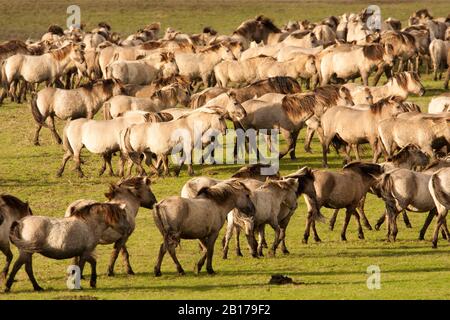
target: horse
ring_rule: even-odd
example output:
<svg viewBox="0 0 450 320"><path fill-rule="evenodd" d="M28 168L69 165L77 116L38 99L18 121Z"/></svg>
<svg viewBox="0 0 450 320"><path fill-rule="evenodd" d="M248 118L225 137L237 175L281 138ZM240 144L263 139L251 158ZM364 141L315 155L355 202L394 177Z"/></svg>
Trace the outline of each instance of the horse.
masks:
<svg viewBox="0 0 450 320"><path fill-rule="evenodd" d="M146 152L150 152L163 158L164 174L169 175L168 156L175 147L180 147L183 151L183 158L179 161L180 167L174 172L178 176L184 162L188 162L188 174L193 175L192 153L194 146L203 143L209 143L212 136L218 133L224 134L226 130L225 118L226 114L222 108L203 108L202 111L190 113L172 121L166 122L133 125L120 133L120 145L122 153L134 163L138 166L140 174L146 173L141 164L142 160L141 153ZM150 163L152 171L157 172L156 168ZM211 135L204 135L208 130ZM197 130L194 136L194 127Z"/></svg>
<svg viewBox="0 0 450 320"><path fill-rule="evenodd" d="M81 72L85 72L86 68L82 47L78 44L70 43L60 48L41 55L35 55L17 54L6 59L2 65L2 80L5 89L9 90L15 101L18 100L12 85L17 86L18 80L23 80L31 84L37 84L46 81L51 84L67 72L73 62Z"/></svg>
<svg viewBox="0 0 450 320"><path fill-rule="evenodd" d="M381 152L378 146L378 124L381 120L391 118L401 113L406 111L405 107L401 104L398 98L392 96L387 98L383 99L372 105L367 109L362 109L343 107L336 107L328 109L321 118L321 127L323 131L322 145L323 161L323 166L328 167L327 156L330 144L336 135L348 144L355 146L360 143L368 142L372 148L373 154L373 162L376 162L379 157ZM355 150L359 162L359 153Z"/></svg>
<svg viewBox="0 0 450 320"><path fill-rule="evenodd" d="M446 226L446 221L445 221L447 214L450 209L450 168L444 168L439 170L431 176L428 186L431 195L435 204L437 213L437 221L433 237L432 244L432 248L437 248L438 237L439 231L442 226ZM449 242L450 241L450 237L448 237Z"/></svg>
<svg viewBox="0 0 450 320"><path fill-rule="evenodd" d="M115 183L110 185L109 190L105 195L108 199L107 203L116 204L124 207L127 217L131 227L130 234L135 230L136 218L139 207L153 209L153 205L157 202L156 198L150 187L151 183L150 179L146 177L130 177L132 178L122 179ZM134 275L129 259L129 254L126 246L126 242L128 238L128 234L123 234L119 233L112 228L108 228L102 235L100 239L99 244L103 245L114 244L114 248L108 268L108 276L114 276L114 265L118 255L121 251L126 267L126 272L130 275ZM81 199L70 204L67 208L64 217L70 217L73 212L80 209L84 206L99 203L94 200L89 200Z"/></svg>
<svg viewBox="0 0 450 320"><path fill-rule="evenodd" d="M36 123L36 128L34 138L34 144L39 146L39 133L43 126L48 127L51 131L56 141L59 145L62 141L56 130L54 119L56 117L62 120L82 118L92 119L106 100L110 99L113 96L123 93L123 87L121 83L113 80L100 80L94 83L89 83L78 88L69 90L49 87L43 89L32 97L31 106L32 115Z"/></svg>
<svg viewBox="0 0 450 320"><path fill-rule="evenodd" d="M19 250L19 255L8 278L5 291L9 292L14 281L15 275L24 264L26 271L35 291L42 291L34 276L32 265L32 254L37 253L52 259L67 259L80 256L80 266L84 265L85 261L91 264L91 270L90 286L95 288L97 279L96 268L96 259L92 253L99 242L102 235L109 227L122 234L129 235L131 227L124 209L120 205L109 203L95 203L73 211L70 217L64 218L53 218L42 216L27 216L11 225L10 240Z"/></svg>
<svg viewBox="0 0 450 320"><path fill-rule="evenodd" d="M224 223L228 212L235 208L239 209L242 213L248 216L253 216L255 212L255 207L251 199L251 191L243 184L234 178L217 184L211 187L206 187L201 189L196 197L192 199L184 198L177 196L167 198L155 205L153 216L156 225L163 237L163 243L161 244L157 262L154 268L154 272L155 276L161 276L161 266L164 255L168 251L177 267L177 270L180 275L186 274L183 269L176 256L175 249L182 239L199 239L203 250L203 255L195 267L195 272L199 274L206 260L206 268L208 274L214 274L212 263L215 242Z"/></svg>
<svg viewBox="0 0 450 320"><path fill-rule="evenodd" d="M371 44L363 46L352 46L342 45L335 47L330 47L323 51L321 53L317 59L321 87L328 84L334 73L337 78L346 79L353 78L357 76L361 76L364 85L367 86L370 72L373 67L381 68L381 66L388 65L392 65L394 57L393 52L393 47L389 44L384 45L378 44Z"/></svg>
<svg viewBox="0 0 450 320"><path fill-rule="evenodd" d="M164 87L156 91L148 98L141 98L123 95L115 96L103 104L104 112L104 120L115 118L128 111L132 111L139 110L149 112L159 112L165 109L172 108L180 104L184 106L188 105L190 101L190 96L189 91L177 83L175 83Z"/></svg>
<svg viewBox="0 0 450 320"><path fill-rule="evenodd" d="M65 152L61 166L57 173L57 177L61 177L64 171L67 161L73 157L75 164L75 168L80 178L84 177L84 173L81 169L81 151L84 146L91 153L101 154L103 159L103 164L99 172L100 177L106 169L107 164L109 168L109 173L112 177L115 174L112 168L111 161L113 153L120 151L119 140L121 131L134 124L145 123L152 121L162 121L158 116L154 117L149 113L138 111L131 111L124 114L124 116L109 120L97 120L82 118L74 120L68 122L64 128L63 145ZM120 173L123 173L123 161L121 161L121 166Z"/></svg>
<svg viewBox="0 0 450 320"><path fill-rule="evenodd" d="M174 57L172 53L161 53L161 61L153 65L150 61L144 59L133 61L114 61L106 67L106 77L112 79L120 80L122 83L129 84L142 85L149 84L154 81L160 79L166 79L178 74L180 73Z"/></svg>
<svg viewBox="0 0 450 320"><path fill-rule="evenodd" d="M190 108L197 108L202 106L213 98L227 91L234 93L237 101L241 103L255 97L259 97L267 93L271 92L285 94L301 92L301 87L295 79L287 77L280 77L270 77L266 79L256 81L242 88L233 88L231 89L215 87L206 89L191 96Z"/></svg>
<svg viewBox="0 0 450 320"><path fill-rule="evenodd" d="M236 58L228 47L222 44L209 46L195 53L178 53L174 56L179 69L179 74L186 77L192 81L199 79L201 79L205 88L211 85L211 76L213 72L213 68L220 62L224 60L236 60Z"/></svg>
<svg viewBox="0 0 450 320"><path fill-rule="evenodd" d="M339 105L353 105L349 91L345 88L337 86L327 86L310 93L305 93L287 95L280 101L269 102L258 99L248 100L242 104L247 113L247 117L242 120L241 124L245 129L252 128L256 130L261 129L268 129L279 128L282 135L288 145L286 151L280 153L280 157L284 157L288 153L290 153L291 159L295 159L295 151L297 136L307 120L316 114L321 115L328 108Z"/></svg>
<svg viewBox="0 0 450 320"><path fill-rule="evenodd" d="M0 276L3 280L6 280L10 265L13 259L13 254L10 248L9 232L12 224L17 221L29 215L33 214L28 202L24 202L14 196L7 194L1 194L0 197L0 249L6 257L6 264L1 273Z"/></svg>
<svg viewBox="0 0 450 320"><path fill-rule="evenodd" d="M381 166L377 164L357 162L353 162L346 165L340 172L336 172L317 170L312 170L305 167L294 173L286 176L300 179L306 175L312 176L313 184L316 196L315 199L305 198L308 208L308 217L315 212L320 212L320 208L324 206L332 209L346 208L346 214L343 228L341 234L341 240L346 241L346 232L351 216L354 215L358 224L358 237L364 240L364 234L360 222L360 214L366 225L369 225L361 206L361 201L368 191L375 183L377 177L383 173ZM303 243L307 243L309 236L311 226L315 234L315 241L321 241L315 229L315 221L308 219L303 239ZM302 184L301 179L298 184Z"/></svg>
<svg viewBox="0 0 450 320"><path fill-rule="evenodd" d="M378 102L380 100L389 96L395 96L400 97L404 100L408 98L409 93L415 94L422 97L425 93L425 89L422 84L418 75L416 72L400 72L395 74L389 79L385 85L379 86L360 86L353 83L349 83L342 85L350 90L353 100L357 104L367 104L367 89L372 97L372 103Z"/></svg>

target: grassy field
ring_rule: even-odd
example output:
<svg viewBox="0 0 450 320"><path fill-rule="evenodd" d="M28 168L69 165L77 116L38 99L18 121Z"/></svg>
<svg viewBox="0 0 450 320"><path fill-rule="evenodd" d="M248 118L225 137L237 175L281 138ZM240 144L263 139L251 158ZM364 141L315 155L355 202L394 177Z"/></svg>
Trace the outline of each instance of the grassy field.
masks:
<svg viewBox="0 0 450 320"><path fill-rule="evenodd" d="M152 272L161 238L155 227L149 210L141 209L137 219L137 228L128 243L135 276L125 276L119 257L114 278L106 277L106 272L111 246L101 246L97 248L99 278L97 290L89 289L87 280L82 281L83 292L72 292L66 289L65 271L70 261L51 260L35 255L34 268L37 281L47 290L42 293L34 293L24 271L18 272L11 294L0 293L0 299L55 299L76 298L81 295L104 299L450 299L450 273L449 244L441 240L439 249L432 249L429 241L421 242L417 240L419 230L424 220L424 214L410 214L413 229L406 229L401 221L398 240L395 244L385 242L385 231L365 231L366 240L358 240L354 220L350 224L346 243L339 240L342 215L338 218L335 231L329 231L327 225L321 224L317 227L323 243L301 244L306 210L303 199L300 199L298 208L288 229L287 242L291 255L253 259L244 249L244 257L238 259L231 250L228 260L222 260L218 242L214 262L216 276L194 275L193 268L200 255L196 241L183 241L177 254L188 275L179 277L170 258L167 255L162 268L163 276L155 279ZM0 109L0 192L11 193L29 202L36 215L62 216L68 203L80 198L103 200L108 184L118 178L96 176L100 163L98 157L84 152L86 179L79 179L72 170L74 163L69 163L63 178L56 178L55 174L63 155L62 147L53 142L48 131L44 129L40 148L32 145L34 123L28 105L5 103ZM278 25L292 18L316 20L331 14L340 14L346 11L359 11L365 5L346 1L334 1L333 6L321 1L265 1L263 5L256 1L248 1L244 4L234 1L191 1L189 5L176 1L141 2L135 1L93 1L77 1L82 9L82 19L91 26L97 21L107 20L120 32L130 32L151 21L161 21L164 27L169 25L190 32L195 32L205 25L211 25L223 32L229 32L243 20L261 13L273 17ZM0 38L36 36L44 32L49 23L64 23L66 1L35 1L26 0L12 4L2 1L1 15L4 26L0 31ZM392 16L404 20L413 11L427 6L437 15L446 15L450 8L447 1L390 3L381 1L383 17ZM305 154L300 147L297 151L298 161L281 160L281 173L285 174L305 165L319 169L321 162L320 147L315 140L312 154ZM157 180L151 188L159 200L179 193L182 186L190 177L184 171L179 178L171 177ZM430 76L422 77L428 93L423 97L411 97L411 101L418 103L425 109L431 97L442 92L442 82L432 82ZM228 178L239 165L195 167L197 175L210 175L216 178ZM381 270L381 290L369 290L366 285L367 269L371 265L378 265ZM383 209L383 202L369 194L366 210L372 225ZM281 286L267 285L271 275L278 273L288 275L301 284ZM329 158L333 169L341 167L342 160L333 153ZM267 241L273 240L273 232L267 228ZM329 216L332 210L324 209L324 215ZM64 123L59 122L59 131Z"/></svg>

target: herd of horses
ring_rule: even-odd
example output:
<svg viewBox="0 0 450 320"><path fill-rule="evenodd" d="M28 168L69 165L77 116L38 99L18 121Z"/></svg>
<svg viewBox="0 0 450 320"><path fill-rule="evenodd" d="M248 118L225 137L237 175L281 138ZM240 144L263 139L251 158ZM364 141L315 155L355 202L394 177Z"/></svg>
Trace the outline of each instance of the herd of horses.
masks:
<svg viewBox="0 0 450 320"><path fill-rule="evenodd" d="M448 88L450 72L450 16L434 19L426 8L413 13L403 29L399 20L389 18L376 30L369 29L366 23L374 13L367 9L361 12L329 17L319 22L289 21L281 30L267 17L261 16L245 21L230 35L221 35L208 26L200 34L187 34L169 28L160 36L160 23L152 23L124 39L105 22L89 32L82 26L65 30L53 24L38 42L11 40L0 45L2 102L6 97L17 103L29 101L36 126L33 142L38 146L41 128L48 128L65 153L57 175L61 176L69 159L73 158L78 176L83 177L81 152L83 148L102 157L101 175L107 169L113 176L112 157L118 153L120 181L110 187L105 202L81 199L70 204L63 218L34 216L29 204L11 195L0 194L0 249L6 256L6 264L1 274L6 290L10 290L17 272L23 265L35 290L42 290L33 275L32 254L38 253L52 259L73 259L82 271L86 261L91 265L90 287L96 287L96 259L93 253L97 245L114 244L107 275L114 276L114 263L121 252L129 275L133 273L126 244L135 227L139 207L153 209L153 219L163 237L154 271L160 277L163 258L168 251L180 274L185 274L175 251L181 239L198 239L203 253L194 270L199 273L205 263L208 274L214 273L212 263L215 241L226 222L226 233L223 239L223 258L227 258L230 240L234 231L237 238L236 254L241 255L239 236L244 231L252 257L262 256L266 243L264 229L267 224L275 230L275 238L267 253L274 256L279 246L283 254L289 254L285 241L287 226L297 207L299 197L303 196L307 206L306 225L303 241L307 242L312 228L315 241L321 241L316 229L316 221L327 221L320 211L322 207L336 209L329 223L333 230L340 208L346 211L340 239L345 240L349 220L354 217L358 225L358 238L364 239L363 225L372 230L363 208L367 193L373 193L385 203L385 210L376 224L376 230L386 221L389 241L395 241L398 232L397 218L400 213L410 228L407 211L429 213L418 237L422 240L429 225L436 217L432 246L437 247L439 234L450 240L446 219L450 204L450 95L445 93L432 99L426 113L417 105L407 101L408 96L425 94L419 73L433 70L435 81L445 71L444 87ZM288 154L295 160L299 131L306 127L305 152L311 152L312 135L317 134L323 151L323 166L327 168L330 145L345 156L344 167L337 171L302 168L285 176L262 174L263 164L245 166L228 179L220 180L207 177L194 177L185 184L179 196L169 197L158 202L150 187L152 182L144 168L147 164L152 175L169 174L169 157L181 142L173 133L181 128L190 135L189 143L182 141L182 153L188 153L197 145L212 144L208 130L227 135L227 119L238 129L278 129L288 145L279 158ZM361 162L360 146L369 143L374 162ZM54 119L67 120L61 138ZM19 249L19 256L9 272L13 257L11 243ZM187 157L181 157L174 173L179 174ZM383 73L388 78L385 84L376 86ZM189 175L194 173L192 162L187 161ZM194 130L201 124L202 133L195 137ZM103 119L93 119L103 107ZM369 86L369 77L373 73L374 85ZM360 76L362 85L354 82ZM134 165L138 174L132 177Z"/></svg>

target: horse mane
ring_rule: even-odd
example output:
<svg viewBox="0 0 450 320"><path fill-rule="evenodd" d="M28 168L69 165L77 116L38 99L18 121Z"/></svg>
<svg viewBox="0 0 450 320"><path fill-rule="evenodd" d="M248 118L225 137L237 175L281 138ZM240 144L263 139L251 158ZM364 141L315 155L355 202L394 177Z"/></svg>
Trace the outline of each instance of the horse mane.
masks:
<svg viewBox="0 0 450 320"><path fill-rule="evenodd" d="M0 44L0 55L2 54L9 53L12 51L17 51L15 50L21 49L26 50L24 51L29 52L27 45L23 41L19 40L8 40L10 41L6 41Z"/></svg>
<svg viewBox="0 0 450 320"><path fill-rule="evenodd" d="M54 58L59 61L65 59L72 49L72 44L67 44L67 45L61 48L52 50L49 52L52 56Z"/></svg>
<svg viewBox="0 0 450 320"><path fill-rule="evenodd" d="M75 210L69 216L85 220L94 214L98 214L100 213L104 214L105 222L108 224L114 224L118 222L120 218L125 212L118 204L112 203L94 203L78 208L72 208Z"/></svg>
<svg viewBox="0 0 450 320"><path fill-rule="evenodd" d="M197 194L196 198L203 196L208 199L212 200L219 204L221 204L226 201L227 201L230 196L238 193L243 190L249 192L251 191L243 184L236 179L230 179L209 187L204 187L199 190Z"/></svg>
<svg viewBox="0 0 450 320"><path fill-rule="evenodd" d="M163 45L163 43L159 41L151 40L146 42L145 42L140 45L140 48L144 50L151 50L161 48Z"/></svg>
<svg viewBox="0 0 450 320"><path fill-rule="evenodd" d="M60 26L53 24L48 27L47 32L60 36L62 36L64 35L64 31Z"/></svg>
<svg viewBox="0 0 450 320"><path fill-rule="evenodd" d="M277 76L276 77L272 77L267 79L261 80L254 83L252 83L256 85L263 84L265 88L265 86L269 86L270 88L276 92L284 94L297 93L301 92L301 88L297 81L291 77ZM269 92L271 91L266 91Z"/></svg>
<svg viewBox="0 0 450 320"><path fill-rule="evenodd" d="M256 60L258 58L267 58L269 60L273 61L277 61L274 57L265 55L266 54L260 54L260 55L253 57L247 60Z"/></svg>
<svg viewBox="0 0 450 320"><path fill-rule="evenodd" d="M394 163L403 163L408 157L409 152L410 154L411 149L416 149L414 150L422 151L414 144L409 144L402 148L387 160L390 161Z"/></svg>
<svg viewBox="0 0 450 320"><path fill-rule="evenodd" d="M392 100L398 103L402 103L404 99L398 96L388 96L388 97L381 99L373 104L369 107L371 112L375 114L380 114L384 106Z"/></svg>
<svg viewBox="0 0 450 320"><path fill-rule="evenodd" d="M98 25L99 28L104 28L108 30L109 32L111 29L111 27L108 23L104 22L99 22Z"/></svg>
<svg viewBox="0 0 450 320"><path fill-rule="evenodd" d="M202 33L206 33L211 35L213 36L217 34L217 31L215 30L211 27L207 26L208 27L204 27L202 31Z"/></svg>
<svg viewBox="0 0 450 320"><path fill-rule="evenodd" d="M357 170L364 173L364 174L371 175L375 174L378 175L383 173L383 169L382 168L379 164L373 163L366 163L358 161L354 161L349 163L343 167L343 170Z"/></svg>
<svg viewBox="0 0 450 320"><path fill-rule="evenodd" d="M198 52L203 53L218 51L222 45L220 44L213 44L211 45L210 45L204 48L199 49Z"/></svg>
<svg viewBox="0 0 450 320"><path fill-rule="evenodd" d="M413 13L412 17L425 18L433 19L433 18L429 12L428 9L424 8L426 9L421 9Z"/></svg>
<svg viewBox="0 0 450 320"><path fill-rule="evenodd" d="M146 30L155 31L159 31L161 27L161 26L160 22L154 22L156 23L152 23L147 25L142 29Z"/></svg>
<svg viewBox="0 0 450 320"><path fill-rule="evenodd" d="M8 194L0 194L0 205L2 201L5 205L6 205L10 207L19 211L24 211L28 209L29 207L28 203L22 201L16 197Z"/></svg>
<svg viewBox="0 0 450 320"><path fill-rule="evenodd" d="M270 18L264 16L264 15L260 15L256 17L255 20L261 23L265 28L274 33L281 33L281 31L273 22Z"/></svg>
<svg viewBox="0 0 450 320"><path fill-rule="evenodd" d="M296 31L290 34L289 36L290 36L297 39L302 39L307 36L307 35L311 33L312 32L308 30L305 30L301 31Z"/></svg>
<svg viewBox="0 0 450 320"><path fill-rule="evenodd" d="M233 178L239 178L243 179L248 178L256 178L261 177L261 169L264 168L270 168L271 166L270 164L266 164L256 163L258 164L254 164L246 166L241 167L238 171L231 176ZM274 179L279 179L280 177L279 173L274 174L265 176L268 178Z"/></svg>
<svg viewBox="0 0 450 320"><path fill-rule="evenodd" d="M316 99L324 104L335 104L340 97L339 92L342 88L343 91L348 90L345 92L349 95L350 95L350 91L345 87L340 86L342 85L324 85L326 86L319 87L313 90L313 92L316 97Z"/></svg>
<svg viewBox="0 0 450 320"><path fill-rule="evenodd" d="M283 110L289 118L295 121L301 117L303 113L314 113L315 109L316 98L314 94L309 93L307 94L293 94L287 95L283 98L282 103L282 108Z"/></svg>
<svg viewBox="0 0 450 320"><path fill-rule="evenodd" d="M417 112L422 113L421 107L418 105L412 102L403 102L402 104L405 109L409 112Z"/></svg>
<svg viewBox="0 0 450 320"><path fill-rule="evenodd" d="M364 45L363 47L363 51L364 57L368 58L370 60L381 60L383 57L384 51L384 47L380 44L375 43L375 44Z"/></svg>
<svg viewBox="0 0 450 320"><path fill-rule="evenodd" d="M314 182L315 178L314 177L313 170L306 166L293 173L286 176L286 178L293 178L297 179L299 183L298 186L297 192L296 192L298 196L304 192L306 188L306 183L303 181L307 180L311 182Z"/></svg>
<svg viewBox="0 0 450 320"><path fill-rule="evenodd" d="M157 90L153 93L152 97L155 96L159 99L161 100L165 98L165 96L169 96L167 97L172 98L176 97L176 89L174 85L173 84L169 84L169 85L163 87Z"/></svg>
<svg viewBox="0 0 450 320"><path fill-rule="evenodd" d="M408 79L407 74L406 72L399 72L395 74L394 74L392 78L391 77L392 81L395 80L396 80L399 85L402 89L407 90L408 83Z"/></svg>

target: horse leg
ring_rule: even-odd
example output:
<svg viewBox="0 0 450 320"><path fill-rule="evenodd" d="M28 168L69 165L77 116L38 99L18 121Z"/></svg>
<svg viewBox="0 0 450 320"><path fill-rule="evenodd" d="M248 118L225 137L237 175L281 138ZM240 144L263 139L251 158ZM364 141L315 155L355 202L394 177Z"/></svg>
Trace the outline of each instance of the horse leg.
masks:
<svg viewBox="0 0 450 320"><path fill-rule="evenodd" d="M366 195L364 195L358 204L357 210L359 214L360 219L362 219L364 225L368 230L372 230L372 227L365 213L364 204L365 206Z"/></svg>
<svg viewBox="0 0 450 320"><path fill-rule="evenodd" d="M231 239L233 233L234 225L233 216L232 218L233 213L229 213L227 217L227 227L225 235L222 241L222 246L223 254L222 258L227 260L227 256L229 247L229 243Z"/></svg>
<svg viewBox="0 0 450 320"><path fill-rule="evenodd" d="M170 243L167 247L167 251L168 251L172 259L176 266L178 274L181 275L185 275L185 272L180 263L176 255L175 249L176 245L174 243Z"/></svg>
<svg viewBox="0 0 450 320"><path fill-rule="evenodd" d="M212 262L214 250L214 245L217 238L219 234L219 232L216 232L216 233L209 235L208 239L207 240L207 258L206 265L207 273L211 275L211 274L215 274L215 273L212 266Z"/></svg>
<svg viewBox="0 0 450 320"><path fill-rule="evenodd" d="M258 257L257 252L257 248L258 244L255 238L254 233L254 225L252 222L249 226L245 226L245 232L248 244L249 244L250 251L253 258L257 258ZM244 223L247 224L247 222Z"/></svg>
<svg viewBox="0 0 450 320"><path fill-rule="evenodd" d="M37 123L36 124L36 128L34 137L33 142L35 146L39 146L40 145L39 140L39 135L41 128L42 130L42 125Z"/></svg>
<svg viewBox="0 0 450 320"><path fill-rule="evenodd" d="M289 131L285 129L281 128L280 130L282 135L286 142L288 146L286 150L286 151L280 153L279 158L280 159L282 158L294 148L295 144L293 138L293 132Z"/></svg>
<svg viewBox="0 0 450 320"><path fill-rule="evenodd" d="M32 256L31 252L26 254L25 269L30 281L32 284L35 291L43 291L43 288L39 286L34 276L32 264Z"/></svg>
<svg viewBox="0 0 450 320"><path fill-rule="evenodd" d="M302 243L306 244L308 241L308 240L310 233L311 225L313 222L313 217L312 219L313 214L312 211L308 211L306 222L306 225L303 238Z"/></svg>
<svg viewBox="0 0 450 320"><path fill-rule="evenodd" d="M305 152L309 153L313 153L311 148L311 144L315 131L314 129L307 127L307 130L304 144L304 148Z"/></svg>
<svg viewBox="0 0 450 320"><path fill-rule="evenodd" d="M34 277L32 268L31 259L32 253L28 253L26 252L20 251L19 256L14 265L6 283L5 288L5 292L9 292L11 288L14 281L15 276L20 269L25 263L26 271L35 291L41 291L43 290L37 283Z"/></svg>
<svg viewBox="0 0 450 320"><path fill-rule="evenodd" d="M328 168L327 157L329 146L334 136L335 135L325 136L324 137L322 144L322 157L323 157L322 161L322 165L324 168Z"/></svg>
<svg viewBox="0 0 450 320"><path fill-rule="evenodd" d="M341 233L341 239L342 241L346 241L346 232L351 216L353 213L353 209L347 208L345 213L345 217L343 227Z"/></svg>
<svg viewBox="0 0 450 320"><path fill-rule="evenodd" d="M200 243L200 245L202 248L202 256L194 268L194 272L198 275L200 272L207 258L208 243L207 238L202 238L204 239L199 239Z"/></svg>
<svg viewBox="0 0 450 320"><path fill-rule="evenodd" d="M91 270L90 285L91 288L95 288L96 286L97 275L96 268L96 262L97 264L95 257L91 254L93 253L89 253L84 256L84 260L88 262L91 266Z"/></svg>
<svg viewBox="0 0 450 320"><path fill-rule="evenodd" d="M448 86L450 79L450 66L449 66L446 73L444 81L444 89L448 90L447 89L450 87Z"/></svg>
<svg viewBox="0 0 450 320"><path fill-rule="evenodd" d="M422 227L419 234L419 240L424 240L424 237L427 230L434 217L436 214L436 210L432 209L427 216L423 226Z"/></svg>
<svg viewBox="0 0 450 320"><path fill-rule="evenodd" d="M293 146L291 151L290 152L290 156L291 160L296 160L295 149L296 149L296 145L299 133L299 130L297 130L292 133L292 140Z"/></svg>
<svg viewBox="0 0 450 320"><path fill-rule="evenodd" d="M67 150L63 157L63 159L62 164L60 168L57 172L57 177L61 177L63 173L67 162L73 155L71 151L69 150Z"/></svg>
<svg viewBox="0 0 450 320"><path fill-rule="evenodd" d="M402 213L402 217L405 224L407 228L412 228L412 226L410 222L409 218L406 212L406 210L403 210Z"/></svg>
<svg viewBox="0 0 450 320"><path fill-rule="evenodd" d="M280 239L281 229L278 223L273 223L273 225L271 225L274 230L275 234L274 239L272 246L268 252L268 255L271 256L275 256L276 252L276 250L280 242Z"/></svg>
<svg viewBox="0 0 450 320"><path fill-rule="evenodd" d="M280 240L281 250L284 255L286 255L290 253L288 249L287 248L285 241L286 236L287 222L286 223L282 223L282 224L280 227Z"/></svg>
<svg viewBox="0 0 450 320"><path fill-rule="evenodd" d="M81 164L82 162L80 156L80 151L77 150L74 154L75 168L76 172L77 171L79 178L83 178L84 176L84 175L81 169Z"/></svg>
<svg viewBox="0 0 450 320"><path fill-rule="evenodd" d="M432 209L436 211L437 217L436 225L435 229L432 242L432 248L437 248L438 239L439 233L440 228L444 225L446 225L446 216L448 212L448 211L445 207L441 206L440 205L439 212L438 212L436 208Z"/></svg>
<svg viewBox="0 0 450 320"><path fill-rule="evenodd" d="M113 250L111 254L110 261L107 274L109 277L114 276L114 266L117 259L119 253L122 249L124 241L123 239L118 239L114 244Z"/></svg>
<svg viewBox="0 0 450 320"><path fill-rule="evenodd" d="M265 236L264 231L264 225L261 225L257 227L258 237L258 243L257 252L258 256L264 256L263 253L263 240Z"/></svg>
<svg viewBox="0 0 450 320"><path fill-rule="evenodd" d="M321 242L321 240L318 234L316 227L315 221L313 221L312 225L313 235L314 233L314 238L315 242Z"/></svg>
<svg viewBox="0 0 450 320"><path fill-rule="evenodd" d="M57 143L58 144L62 144L62 142L61 138L57 132L56 129L54 119L54 115L50 115L48 119L49 119L48 124L49 128L51 131L54 138Z"/></svg>
<svg viewBox="0 0 450 320"><path fill-rule="evenodd" d="M240 231L241 231L239 226L235 225L234 226L236 242L236 255L242 257L243 255L241 250L240 241Z"/></svg>
<svg viewBox="0 0 450 320"><path fill-rule="evenodd" d="M154 269L154 273L155 277L158 277L162 275L161 272L161 266L163 259L164 256L167 250L166 245L166 241L165 241L161 244L158 257Z"/></svg>
<svg viewBox="0 0 450 320"><path fill-rule="evenodd" d="M335 209L331 218L330 217L329 226L329 230L334 230L334 228L337 217L338 214L340 209Z"/></svg>
<svg viewBox="0 0 450 320"><path fill-rule="evenodd" d="M123 258L125 265L126 269L126 273L129 275L133 275L135 274L131 266L129 259L129 253L125 244L124 244L121 249L122 258Z"/></svg>
<svg viewBox="0 0 450 320"><path fill-rule="evenodd" d="M379 218L377 221L376 225L375 226L375 230L377 230L378 231L383 223L385 222L387 218L387 215L386 210Z"/></svg>
<svg viewBox="0 0 450 320"><path fill-rule="evenodd" d="M1 249L1 251L5 254L6 258L6 262L5 266L2 271L0 275L0 280L6 280L6 279L9 269L11 263L13 258L13 254L9 246L9 245Z"/></svg>
<svg viewBox="0 0 450 320"><path fill-rule="evenodd" d="M364 239L364 234L361 223L360 218L360 216L356 209L355 211L354 209L353 214L354 216L358 225L358 238L362 240Z"/></svg>

